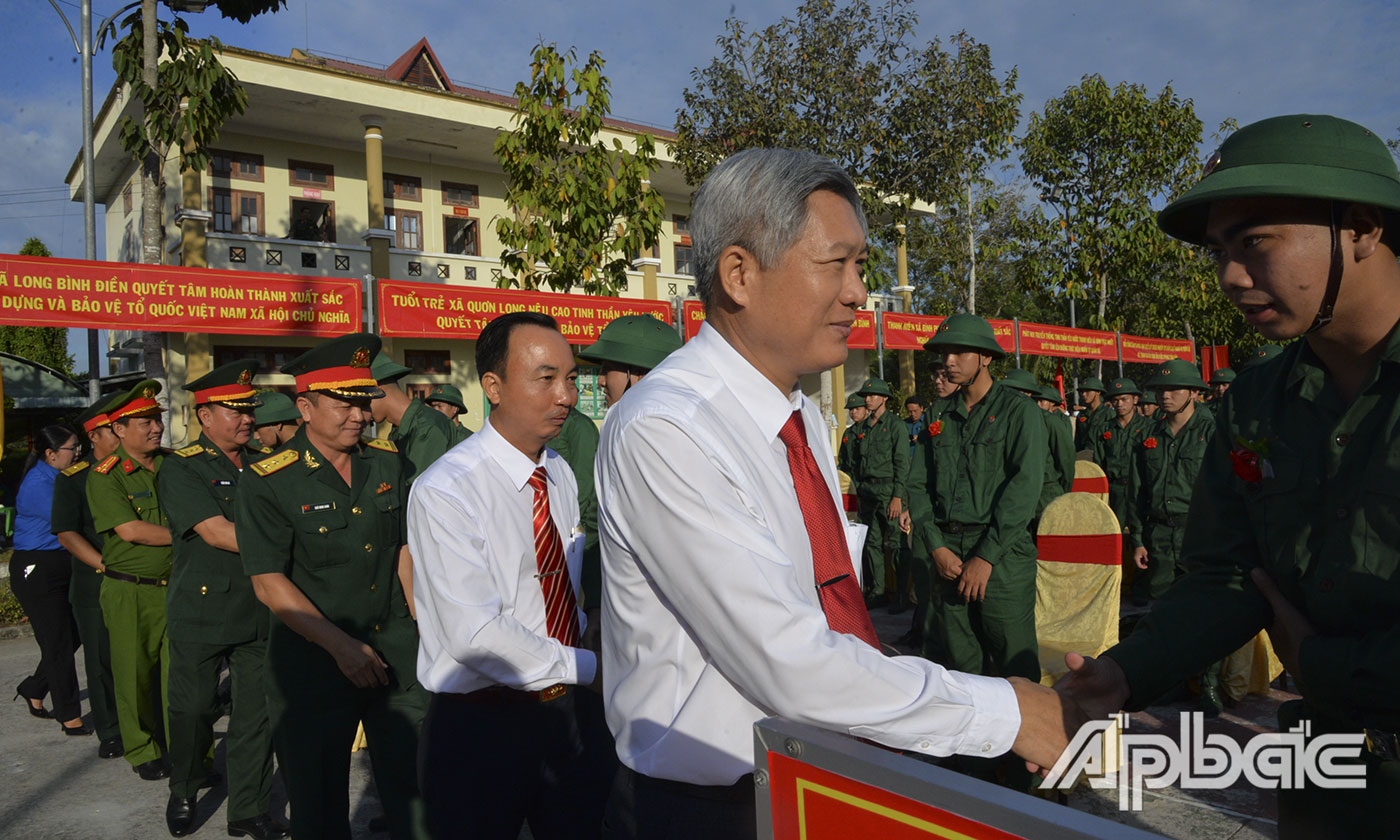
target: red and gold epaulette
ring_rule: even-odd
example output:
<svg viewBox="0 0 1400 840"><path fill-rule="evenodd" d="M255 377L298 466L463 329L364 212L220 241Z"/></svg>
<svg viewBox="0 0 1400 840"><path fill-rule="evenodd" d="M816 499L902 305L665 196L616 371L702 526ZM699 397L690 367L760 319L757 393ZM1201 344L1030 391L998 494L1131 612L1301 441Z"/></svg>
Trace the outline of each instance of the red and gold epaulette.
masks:
<svg viewBox="0 0 1400 840"><path fill-rule="evenodd" d="M95 472L102 474L107 474L118 461L120 459L115 454L109 456L96 467L94 469Z"/></svg>
<svg viewBox="0 0 1400 840"><path fill-rule="evenodd" d="M251 469L260 476L268 476L298 461L300 457L295 449L286 449L268 458L250 464Z"/></svg>

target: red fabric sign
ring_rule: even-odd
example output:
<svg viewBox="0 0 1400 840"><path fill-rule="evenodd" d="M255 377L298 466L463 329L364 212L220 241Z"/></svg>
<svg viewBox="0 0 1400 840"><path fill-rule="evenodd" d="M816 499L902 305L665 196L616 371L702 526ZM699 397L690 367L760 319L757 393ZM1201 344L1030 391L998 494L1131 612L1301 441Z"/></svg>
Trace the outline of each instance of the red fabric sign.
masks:
<svg viewBox="0 0 1400 840"><path fill-rule="evenodd" d="M99 329L139 329L151 331L300 336L334 336L361 330L361 287L356 280L93 261L0 255L0 324Z"/></svg>
<svg viewBox="0 0 1400 840"><path fill-rule="evenodd" d="M572 345L592 344L606 325L616 318L628 315L649 314L669 324L673 322L672 306L667 302L596 296L494 289L379 279L377 283L377 311L380 335L391 337L424 337L458 339L476 339L489 321L500 315L520 311L532 311L552 315L559 323L560 331Z"/></svg>
<svg viewBox="0 0 1400 840"><path fill-rule="evenodd" d="M1021 353L1042 356L1110 360L1116 360L1118 356L1115 334L1111 332L1020 322L1019 327Z"/></svg>
<svg viewBox="0 0 1400 840"><path fill-rule="evenodd" d="M1084 564L1121 565L1122 534L1054 535L1042 534L1037 536L1037 557L1039 561Z"/></svg>
<svg viewBox="0 0 1400 840"><path fill-rule="evenodd" d="M886 349L903 350L921 350L945 318L941 316L918 315L888 312L882 315L884 334L884 345Z"/></svg>
<svg viewBox="0 0 1400 840"><path fill-rule="evenodd" d="M1140 363L1155 364L1174 358L1179 358L1189 361L1193 360L1193 349L1190 341L1181 339L1153 338L1121 334L1123 361L1127 363Z"/></svg>
<svg viewBox="0 0 1400 840"><path fill-rule="evenodd" d="M683 338L687 342L697 336L705 319L705 307L699 300L684 300L682 306Z"/></svg>

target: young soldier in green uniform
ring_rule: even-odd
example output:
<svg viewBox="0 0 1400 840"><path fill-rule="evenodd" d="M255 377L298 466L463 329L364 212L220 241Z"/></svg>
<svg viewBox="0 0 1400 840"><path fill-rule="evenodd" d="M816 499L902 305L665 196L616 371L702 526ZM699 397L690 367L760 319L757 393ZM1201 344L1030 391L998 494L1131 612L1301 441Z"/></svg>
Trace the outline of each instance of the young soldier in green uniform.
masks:
<svg viewBox="0 0 1400 840"><path fill-rule="evenodd" d="M1138 404L1138 412L1144 417L1152 421L1159 410L1160 406L1156 393L1149 389L1141 397Z"/></svg>
<svg viewBox="0 0 1400 840"><path fill-rule="evenodd" d="M1245 364L1244 369L1248 369L1256 365L1270 360L1278 356L1283 352L1283 348L1278 345L1269 344L1261 346L1257 349L1252 357Z"/></svg>
<svg viewBox="0 0 1400 840"><path fill-rule="evenodd" d="M1114 412L1103 398L1104 388L1102 381L1096 377L1086 377L1079 386L1079 393L1085 408L1076 418L1075 431L1075 451L1084 451L1092 448L1093 433L1097 424L1103 423L1114 416Z"/></svg>
<svg viewBox="0 0 1400 840"><path fill-rule="evenodd" d="M99 758L116 758L123 754L112 676L110 646L99 599L102 586L102 541L95 528L87 500L86 487L91 465L105 461L117 449L118 441L102 408L110 398L102 398L77 418L91 444L90 460L79 461L66 469L55 480L50 530L73 558L70 600L83 649L88 695L95 730L100 740Z"/></svg>
<svg viewBox="0 0 1400 840"><path fill-rule="evenodd" d="M296 377L297 404L306 422L283 451L252 464L237 493L235 528L243 564L258 597L272 612L265 679L274 743L291 807L292 836L303 838L349 838L349 753L358 722L363 721L378 789L392 838L423 837L423 810L415 775L416 742L427 700L416 676L417 632L410 613L411 563L407 553L404 516L409 468L393 443L381 440L362 441L372 400L383 396L369 369L381 340L363 332L326 341L284 366L281 371Z"/></svg>
<svg viewBox="0 0 1400 840"><path fill-rule="evenodd" d="M459 424L459 417L467 411L461 391L456 386L449 384L441 384L434 387L424 401L427 406L443 414L454 424Z"/></svg>
<svg viewBox="0 0 1400 840"><path fill-rule="evenodd" d="M858 461L859 444L864 432L865 422L869 415L864 398L857 394L851 394L847 399L845 407L848 412L848 425L842 436L837 453L837 467L854 481L854 474Z"/></svg>
<svg viewBox="0 0 1400 840"><path fill-rule="evenodd" d="M1092 439L1093 460L1106 472L1109 484L1109 505L1126 534L1129 524L1129 507L1132 496L1130 485L1133 453L1147 435L1150 423L1136 412L1136 405L1140 391L1131 379L1120 378L1112 381L1108 390L1109 404L1115 415L1114 420L1097 428Z"/></svg>
<svg viewBox="0 0 1400 840"><path fill-rule="evenodd" d="M1207 397L1207 401L1213 403L1222 399L1236 377L1236 372L1231 367L1223 367L1215 370L1208 384L1210 393Z"/></svg>
<svg viewBox="0 0 1400 840"><path fill-rule="evenodd" d="M426 406L423 401L408 395L396 382L403 376L412 372L411 368L395 363L386 353L379 352L373 362L371 374L379 384L383 397L373 400L371 410L376 423L390 422L395 426L388 438L407 461L410 468L409 481L453 446L470 436L470 430L448 419L445 415Z"/></svg>
<svg viewBox="0 0 1400 840"><path fill-rule="evenodd" d="M1311 734L1365 734L1359 760L1366 772L1364 789L1325 788L1312 783L1279 791L1279 838L1392 836L1400 822L1400 619L1400 506L1395 493L1400 484L1400 268L1400 174L1382 139L1362 126L1330 116L1296 115L1265 119L1236 131L1209 161L1204 178L1159 214L1158 223L1169 235L1210 249L1222 289L1251 325L1272 342L1302 337L1274 359L1242 372L1216 414L1216 432L1195 487L1180 559L1189 572L1171 587L1131 636L1095 661L1068 656L1072 672L1058 688L1086 719L1144 707L1173 685L1268 629L1275 651L1297 682L1303 698L1280 708L1280 724L1286 729L1308 718Z"/></svg>
<svg viewBox="0 0 1400 840"><path fill-rule="evenodd" d="M125 757L142 779L154 780L168 777L170 770L161 738L168 664L166 645L166 589L171 569L170 531L157 494L156 476L163 462L161 407L154 398L162 386L155 380L144 380L104 407L119 443L114 453L93 467L86 489L95 529L104 537L102 556L104 578L99 598L109 636L114 691Z"/></svg>
<svg viewBox="0 0 1400 840"><path fill-rule="evenodd" d="M245 468L266 454L251 448L255 409L261 403L251 382L259 363L244 360L227 363L182 387L191 392L201 433L195 443L175 451L165 462L157 480L173 543L173 566L167 598L169 755L172 767L165 821L172 836L183 836L194 829L197 793L212 770L213 726L222 713L217 697L221 665L226 658L232 678L232 707L225 740L228 793L227 816L229 834L263 839L287 837L286 827L268 815L273 771L264 674L269 618L244 571L235 532L235 498Z"/></svg>
<svg viewBox="0 0 1400 840"><path fill-rule="evenodd" d="M261 403L254 411L254 420L256 440L267 455L271 454L287 443L295 434L301 423L301 416L292 400L280 392L270 391L258 395Z"/></svg>
<svg viewBox="0 0 1400 840"><path fill-rule="evenodd" d="M1074 456L1072 433L1068 425L1059 420L1047 410L1041 410L1041 418L1046 431L1046 464L1042 489L1031 525L1031 533L1034 538L1038 521L1046 506L1052 501L1069 490L1073 480ZM1002 381L1006 386L1031 398L1040 407L1039 403L1043 396L1041 387L1029 371L1018 368L1010 371Z"/></svg>
<svg viewBox="0 0 1400 840"><path fill-rule="evenodd" d="M869 414L860 444L856 480L861 522L869 528L864 547L864 562L870 576L866 577L870 607L888 600L891 611L898 612L907 607L908 593L901 591L905 571L900 558L898 524L902 510L910 456L907 428L897 415L888 411L888 404L893 395L886 382L877 378L869 378L857 393L864 398Z"/></svg>

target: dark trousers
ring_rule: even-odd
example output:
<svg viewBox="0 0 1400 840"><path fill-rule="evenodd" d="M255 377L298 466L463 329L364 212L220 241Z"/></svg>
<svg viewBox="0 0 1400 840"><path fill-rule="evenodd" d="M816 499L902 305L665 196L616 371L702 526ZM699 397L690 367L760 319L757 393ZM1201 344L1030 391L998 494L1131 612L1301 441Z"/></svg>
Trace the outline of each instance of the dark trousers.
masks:
<svg viewBox="0 0 1400 840"><path fill-rule="evenodd" d="M83 652L89 704L96 736L103 741L120 737L120 732L112 673L110 644L99 600L103 577L92 568L75 558L72 562L72 574L69 597Z"/></svg>
<svg viewBox="0 0 1400 840"><path fill-rule="evenodd" d="M536 840L588 840L600 837L604 810L617 766L614 743L605 723L601 696L589 690L572 687L563 695L547 701L532 700L522 692L498 688L467 695L432 695L419 744L418 775L426 805L431 835L438 840L457 838L516 840L527 821Z"/></svg>
<svg viewBox="0 0 1400 840"><path fill-rule="evenodd" d="M47 695L52 695L52 712L55 719L65 722L81 716L78 682L74 657L78 646L78 631L69 600L69 590L72 572L70 555L62 549L42 551L28 550L14 552L10 564L11 588L29 619L41 652L41 659L34 673L19 684L17 693L30 700L41 700Z"/></svg>
<svg viewBox="0 0 1400 840"><path fill-rule="evenodd" d="M619 771L608 803L603 832L603 840L712 840L719 837L728 840L751 840L757 836L755 791L753 775L746 775L732 786L702 786L644 776L624 766Z"/></svg>

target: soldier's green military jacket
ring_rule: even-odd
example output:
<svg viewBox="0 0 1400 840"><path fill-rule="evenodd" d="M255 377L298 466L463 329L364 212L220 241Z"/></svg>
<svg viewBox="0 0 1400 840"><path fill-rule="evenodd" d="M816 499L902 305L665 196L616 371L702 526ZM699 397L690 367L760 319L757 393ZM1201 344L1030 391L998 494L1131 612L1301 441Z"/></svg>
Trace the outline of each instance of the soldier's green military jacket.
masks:
<svg viewBox="0 0 1400 840"><path fill-rule="evenodd" d="M1076 418L1075 429L1075 448L1077 452L1092 448L1094 436L1100 425L1116 420L1116 413L1108 402L1104 400L1094 409L1086 414L1082 413Z"/></svg>
<svg viewBox="0 0 1400 840"><path fill-rule="evenodd" d="M1248 570L1258 565L1271 575L1282 594L1305 615L1317 632L1300 645L1298 683L1317 730L1371 728L1400 731L1400 468L1400 332L1393 330L1377 365L1354 400L1347 404L1306 341L1295 342L1277 357L1241 372L1219 407L1216 430L1192 497L1181 558L1189 572L1160 599L1133 635L1109 651L1128 676L1135 709L1154 699L1177 681L1234 650L1273 621L1270 606L1248 578Z"/></svg>
<svg viewBox="0 0 1400 840"><path fill-rule="evenodd" d="M1022 394L996 382L969 414L960 393L940 402L939 426L930 425L928 447L931 451L922 468L929 472L926 512L911 502L915 533L930 552L948 545L940 525L948 523L986 527L973 550L961 559L979 556L994 565L1005 560L1033 560L1035 550L1028 529L1042 491L1047 450L1046 435L1039 409Z"/></svg>
<svg viewBox="0 0 1400 840"><path fill-rule="evenodd" d="M584 595L585 607L590 609L601 604L601 558L598 542L596 490L594 484L594 463L601 433L593 420L574 407L570 411L558 436L547 445L566 460L574 474L577 482L581 525L585 534L584 554L582 558L580 586Z"/></svg>
<svg viewBox="0 0 1400 840"><path fill-rule="evenodd" d="M51 533L56 534L67 531L79 533L100 553L103 547L103 542L95 527L87 499L86 488L92 465L86 461L82 461L61 472L55 480L51 513ZM102 578L100 572L74 558L72 586L75 591L70 596L77 595L95 605Z"/></svg>
<svg viewBox="0 0 1400 840"><path fill-rule="evenodd" d="M393 442L410 466L409 482L451 448L472 434L469 430L437 411L428 407L419 398L414 398L404 412L399 423L389 435L389 440Z"/></svg>
<svg viewBox="0 0 1400 840"><path fill-rule="evenodd" d="M865 422L865 429L859 445L855 479L857 484L857 494L863 502L886 506L892 498L908 499L906 484L909 468L910 452L907 427L902 419L887 409L877 420L872 414Z"/></svg>
<svg viewBox="0 0 1400 840"><path fill-rule="evenodd" d="M906 483L906 506L912 521L916 524L911 531L915 551L923 558L930 552L923 542L924 533L917 527L918 523L932 520L934 514L932 496L936 488L935 474L937 468L934 461L933 442L935 433L941 433L944 427L942 423L943 415L952 407L952 401L961 398L956 395L950 398L935 399L926 407L924 430L916 436L910 458L910 465Z"/></svg>
<svg viewBox="0 0 1400 840"><path fill-rule="evenodd" d="M847 427L838 446L837 459L838 469L847 474L854 483L859 460L859 453L860 443L863 438L867 420L862 420Z"/></svg>
<svg viewBox="0 0 1400 840"><path fill-rule="evenodd" d="M266 636L268 610L256 597L239 554L210 546L195 531L193 526L218 515L236 523L235 503L238 487L251 464L267 455L246 446L241 453L242 471L203 434L196 443L175 451L164 463L157 480L172 536L173 565L167 597L167 621L170 634L183 640L212 644L238 644Z"/></svg>
<svg viewBox="0 0 1400 840"><path fill-rule="evenodd" d="M1134 547L1143 547L1144 524L1151 520L1185 516L1188 512L1196 479L1205 458L1215 431L1215 420L1209 409L1199 404L1194 407L1192 416L1175 435L1171 434L1165 414L1153 420L1146 437L1137 446L1134 453L1130 483L1134 502L1129 509L1129 527Z"/></svg>
<svg viewBox="0 0 1400 840"><path fill-rule="evenodd" d="M1072 427L1061 416L1038 408L1046 428L1048 449L1047 472L1037 510L1037 517L1050 502L1062 495L1071 491L1075 468L1074 464L1075 452Z"/></svg>
<svg viewBox="0 0 1400 840"><path fill-rule="evenodd" d="M1136 449L1147 436L1152 421L1135 413L1126 426L1120 425L1115 414L1112 420L1093 429L1091 449L1095 463L1104 469L1111 485L1117 484L1126 488L1131 475L1132 457Z"/></svg>
<svg viewBox="0 0 1400 840"><path fill-rule="evenodd" d="M93 468L86 487L87 497L95 528L104 538L102 552L104 565L114 571L146 577L168 578L171 571L172 551L170 546L150 546L130 543L115 534L115 526L128 522L139 520L166 528L168 524L158 496L156 477L166 457L164 451L156 453L153 459L154 471L148 470L129 457L124 448L120 445L115 453Z"/></svg>

